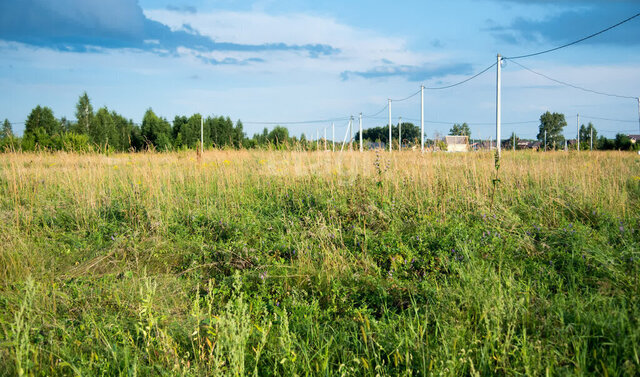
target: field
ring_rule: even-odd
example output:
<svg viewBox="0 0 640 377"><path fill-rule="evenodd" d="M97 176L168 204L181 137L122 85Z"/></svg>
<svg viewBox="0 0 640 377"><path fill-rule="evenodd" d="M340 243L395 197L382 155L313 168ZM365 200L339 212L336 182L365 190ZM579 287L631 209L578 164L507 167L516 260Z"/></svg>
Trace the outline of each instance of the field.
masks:
<svg viewBox="0 0 640 377"><path fill-rule="evenodd" d="M346 152L207 151L200 160L193 152L104 155L46 154L0 154L0 375L351 375L355 376L500 375L640 375L640 158L628 152L503 152L497 177L493 155L486 153L461 154Z"/></svg>

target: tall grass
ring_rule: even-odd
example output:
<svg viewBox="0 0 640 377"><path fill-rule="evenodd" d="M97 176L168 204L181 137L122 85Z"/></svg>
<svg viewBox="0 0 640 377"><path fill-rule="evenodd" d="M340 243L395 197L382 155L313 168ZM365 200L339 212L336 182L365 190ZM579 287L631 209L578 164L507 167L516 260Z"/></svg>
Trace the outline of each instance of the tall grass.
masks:
<svg viewBox="0 0 640 377"><path fill-rule="evenodd" d="M458 154L359 152L208 151L199 159L192 153L98 155L9 153L0 157L0 375L30 375L496 375L588 374L633 375L640 373L640 288L640 160L632 154L617 152L504 152L500 164L500 182L493 194L494 162L490 153Z"/></svg>

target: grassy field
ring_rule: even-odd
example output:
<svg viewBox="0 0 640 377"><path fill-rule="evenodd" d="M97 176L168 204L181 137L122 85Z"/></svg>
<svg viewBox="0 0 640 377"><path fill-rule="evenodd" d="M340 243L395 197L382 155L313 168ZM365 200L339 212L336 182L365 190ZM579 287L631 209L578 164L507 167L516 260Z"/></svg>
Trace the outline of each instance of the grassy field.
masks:
<svg viewBox="0 0 640 377"><path fill-rule="evenodd" d="M0 375L352 375L356 376L499 375L640 375L640 158L630 153L503 152L497 181L492 154L357 153L209 151L198 161L194 153L98 155L48 154L0 154Z"/></svg>

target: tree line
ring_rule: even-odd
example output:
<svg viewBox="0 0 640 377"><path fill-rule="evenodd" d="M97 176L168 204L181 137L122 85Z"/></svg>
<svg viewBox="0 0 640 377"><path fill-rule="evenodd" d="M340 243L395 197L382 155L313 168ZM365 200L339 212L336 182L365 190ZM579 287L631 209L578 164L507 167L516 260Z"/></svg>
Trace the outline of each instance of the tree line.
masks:
<svg viewBox="0 0 640 377"><path fill-rule="evenodd" d="M201 124L205 148L262 148L289 149L294 147L306 150L317 149L319 144L309 141L303 133L300 137L290 136L287 128L278 125L270 131L266 128L250 138L246 136L241 120L234 122L228 117L218 116L203 117L200 113L189 116L175 116L172 122L155 114L151 108L146 111L141 124L137 124L114 111L104 107L94 110L86 91L80 96L76 105L75 120L71 121L63 117L57 120L51 108L38 105L31 112L26 120L24 133L21 138L15 136L10 122L5 118L0 131L0 150L20 150L24 151L45 150L58 150L83 152L94 151L130 151L155 150L162 151L198 148L200 143ZM568 125L563 114L547 112L541 115L537 138L545 149L564 149L565 139L561 131ZM594 149L614 149L625 150L638 149L639 143L632 143L628 135L618 134L613 140L598 135L593 123L580 126L581 149L588 149L592 137ZM392 143L397 149L400 130L403 146L420 145L420 128L408 122L391 126ZM389 143L389 127L387 125L363 130L362 137L366 147L380 147ZM470 126L466 123L452 125L448 135L471 136ZM506 144L516 138L515 133L510 139L502 141ZM361 136L356 131L354 141L358 142ZM439 140L427 140L427 145L432 145Z"/></svg>

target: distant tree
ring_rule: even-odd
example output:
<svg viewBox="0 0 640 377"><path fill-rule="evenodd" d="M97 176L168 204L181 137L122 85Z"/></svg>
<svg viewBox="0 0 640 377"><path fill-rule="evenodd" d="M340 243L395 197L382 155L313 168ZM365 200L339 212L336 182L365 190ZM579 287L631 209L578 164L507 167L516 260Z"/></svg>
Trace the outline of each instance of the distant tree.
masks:
<svg viewBox="0 0 640 377"><path fill-rule="evenodd" d="M109 146L113 149L120 149L120 136L117 131L115 123L112 115L106 107L101 107L96 113L92 120L89 130L89 137L91 142L97 145L101 148L104 148Z"/></svg>
<svg viewBox="0 0 640 377"><path fill-rule="evenodd" d="M287 128L280 126L276 126L270 133L269 131L268 138L269 142L277 146L280 146L288 143L289 139L289 133Z"/></svg>
<svg viewBox="0 0 640 377"><path fill-rule="evenodd" d="M56 119L53 115L53 111L49 108L38 105L35 109L31 110L26 122L24 131L25 135L28 134L44 136L52 136L61 133L62 128ZM44 141L44 137L43 139L40 141Z"/></svg>
<svg viewBox="0 0 640 377"><path fill-rule="evenodd" d="M167 120L156 115L150 107L145 113L141 128L141 134L147 145L150 144L160 150L167 150L171 148L171 126Z"/></svg>
<svg viewBox="0 0 640 377"><path fill-rule="evenodd" d="M89 130L91 126L94 115L93 108L90 102L90 99L85 91L79 98L76 106L76 110L75 114L77 122L73 131L80 134L85 134L89 135Z"/></svg>
<svg viewBox="0 0 640 377"><path fill-rule="evenodd" d="M593 133L594 147L598 148L597 147L597 131L594 126L590 121L586 127L583 123L583 125L581 125L579 133L581 144L585 144L585 147L590 145L591 139L591 132L593 129Z"/></svg>
<svg viewBox="0 0 640 377"><path fill-rule="evenodd" d="M616 136L614 141L615 149L620 150L631 150L632 148L632 143L630 138L626 135L619 133Z"/></svg>
<svg viewBox="0 0 640 377"><path fill-rule="evenodd" d="M470 129L467 123L462 123L461 125L459 124L454 124L452 128L450 129L449 134L449 135L454 136L469 136L470 138L471 134Z"/></svg>
<svg viewBox="0 0 640 377"><path fill-rule="evenodd" d="M2 130L0 132L0 138L4 139L13 137L13 132L11 123L6 119L5 119L2 126Z"/></svg>
<svg viewBox="0 0 640 377"><path fill-rule="evenodd" d="M551 113L548 111L540 116L539 132L536 138L543 143L545 139L545 130L546 132L546 149L559 147L564 145L564 141L565 139L562 133L563 128L567 126L564 114L556 113Z"/></svg>

